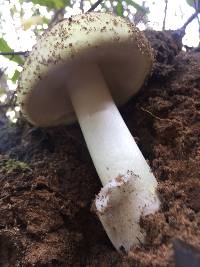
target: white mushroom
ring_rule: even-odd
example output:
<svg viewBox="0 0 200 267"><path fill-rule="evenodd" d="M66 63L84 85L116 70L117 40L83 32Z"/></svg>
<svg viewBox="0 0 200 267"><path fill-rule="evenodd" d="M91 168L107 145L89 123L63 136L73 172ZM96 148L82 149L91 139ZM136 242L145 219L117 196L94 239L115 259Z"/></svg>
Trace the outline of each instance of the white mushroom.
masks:
<svg viewBox="0 0 200 267"><path fill-rule="evenodd" d="M152 56L150 47L144 36L137 28L121 18L111 14L99 13L90 13L76 16L71 19L62 21L45 33L37 43L25 64L19 84L18 98L23 114L32 124L40 126L49 126L74 122L77 118L81 128L90 154L103 186L95 201L96 211L110 239L118 251L123 248L127 251L133 246L145 240L145 232L140 228L139 221L142 215L153 213L159 209L159 202L156 192L157 183L155 178L122 118L116 106L124 104L127 100L139 90L150 70L152 65Z"/></svg>

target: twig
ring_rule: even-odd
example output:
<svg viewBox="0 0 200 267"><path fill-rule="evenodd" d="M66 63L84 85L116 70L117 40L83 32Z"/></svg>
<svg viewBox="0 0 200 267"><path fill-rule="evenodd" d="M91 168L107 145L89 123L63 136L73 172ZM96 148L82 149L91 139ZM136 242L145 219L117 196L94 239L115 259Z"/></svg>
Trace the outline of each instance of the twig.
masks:
<svg viewBox="0 0 200 267"><path fill-rule="evenodd" d="M198 2L195 0L193 0L194 6L196 11L200 12L200 0L198 0Z"/></svg>
<svg viewBox="0 0 200 267"><path fill-rule="evenodd" d="M50 29L56 24L57 24L58 21L62 20L64 16L65 8L60 8L62 9L58 9L53 16L50 22L49 21L48 29Z"/></svg>
<svg viewBox="0 0 200 267"><path fill-rule="evenodd" d="M135 25L137 25L142 22L143 24L147 25L148 22L146 14L149 12L149 8L147 7L145 7L145 1L143 1L142 6L138 6L136 13L134 14L133 21Z"/></svg>
<svg viewBox="0 0 200 267"><path fill-rule="evenodd" d="M164 16L162 29L164 32L166 25L166 20L167 12L168 4L168 0L165 0L165 5Z"/></svg>
<svg viewBox="0 0 200 267"><path fill-rule="evenodd" d="M10 95L8 91L7 94L7 100L6 102L8 103L0 103L0 113L6 109L10 108L10 107L14 108L16 106L15 95L15 91L13 91ZM0 69L0 79L2 78L4 74L7 69L7 67L3 69Z"/></svg>
<svg viewBox="0 0 200 267"><path fill-rule="evenodd" d="M139 108L144 112L148 113L150 115L154 118L161 121L172 121L169 119L161 118L155 115L148 110L142 107Z"/></svg>
<svg viewBox="0 0 200 267"><path fill-rule="evenodd" d="M82 12L83 14L84 12L84 5L83 4L84 0L80 0L80 8Z"/></svg>
<svg viewBox="0 0 200 267"><path fill-rule="evenodd" d="M5 69L0 69L0 79L1 79L8 67L3 68Z"/></svg>
<svg viewBox="0 0 200 267"><path fill-rule="evenodd" d="M197 18L199 29L199 46L200 44L200 20L198 15L197 14Z"/></svg>
<svg viewBox="0 0 200 267"><path fill-rule="evenodd" d="M197 10L195 13L191 15L181 28L178 30L176 31L180 31L180 32L184 37L185 33L185 30L188 25L189 24L197 17L199 12Z"/></svg>
<svg viewBox="0 0 200 267"><path fill-rule="evenodd" d="M0 55L7 56L12 55L10 56L18 55L22 55L26 57L27 55L28 57L29 51L16 51L18 52L13 51L11 52L0 52Z"/></svg>
<svg viewBox="0 0 200 267"><path fill-rule="evenodd" d="M0 108L10 108L10 107L14 108L16 105L16 98L15 91L13 91L11 95L10 94L8 101L7 99L7 103L4 103L0 104ZM8 94L7 95L8 97Z"/></svg>
<svg viewBox="0 0 200 267"><path fill-rule="evenodd" d="M0 110L5 109L7 109L13 106L9 104L9 103L7 104L0 104Z"/></svg>
<svg viewBox="0 0 200 267"><path fill-rule="evenodd" d="M99 0L93 4L87 12L90 12L94 10L95 9L97 8L95 7L99 7L97 6L101 4L102 1L103 3L103 0Z"/></svg>
<svg viewBox="0 0 200 267"><path fill-rule="evenodd" d="M198 4L195 0L193 0L196 12L198 12L199 15L200 12L200 0L198 0ZM197 18L199 29L199 47L200 45L200 20L198 15L197 14Z"/></svg>

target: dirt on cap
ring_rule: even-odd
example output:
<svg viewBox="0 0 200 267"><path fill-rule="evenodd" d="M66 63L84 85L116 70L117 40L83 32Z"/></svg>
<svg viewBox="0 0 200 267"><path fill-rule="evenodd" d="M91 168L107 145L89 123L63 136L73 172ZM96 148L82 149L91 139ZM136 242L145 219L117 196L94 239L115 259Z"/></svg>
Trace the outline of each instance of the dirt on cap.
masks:
<svg viewBox="0 0 200 267"><path fill-rule="evenodd" d="M155 49L156 57L152 76L137 96L130 100L120 111L127 125L156 176L159 182L159 193L162 204L159 212L141 219L141 225L147 230L147 241L145 245L131 250L128 255L117 253L107 237L101 224L95 215L91 211L91 206L96 194L100 191L101 185L91 160L80 129L78 125L58 127L53 129L41 129L32 127L20 119L16 125L1 123L0 128L0 267L13 267L17 266L28 267L35 266L62 267L66 266L85 267L141 267L158 267L175 266L172 243L177 238L183 240L197 248L200 248L200 112L200 52L181 52L181 43L174 32L148 32L146 35Z"/></svg>

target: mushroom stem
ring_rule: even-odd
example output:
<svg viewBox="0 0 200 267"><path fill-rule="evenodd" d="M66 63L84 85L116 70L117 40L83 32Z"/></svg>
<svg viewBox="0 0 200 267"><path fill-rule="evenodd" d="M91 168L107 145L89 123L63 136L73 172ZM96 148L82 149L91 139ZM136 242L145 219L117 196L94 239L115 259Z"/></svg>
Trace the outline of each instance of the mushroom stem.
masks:
<svg viewBox="0 0 200 267"><path fill-rule="evenodd" d="M131 245L138 243L138 239L143 242L143 234L140 233L139 220L142 214L153 213L159 208L159 201L156 195L156 189L157 183L155 178L137 145L122 118L114 102L98 65L91 63L87 63L87 65L76 67L76 71L73 71L68 79L67 85L73 106L77 116L80 125L89 151L98 174L104 187L97 198L96 203L97 212L101 220L108 235L117 249L123 245L126 250L130 249ZM120 210L120 198L123 203L121 212L116 212L116 208ZM115 225L115 233L110 229L111 225ZM108 221L109 214L112 214L112 219ZM116 220L120 221L120 225L116 226ZM115 211L114 214L110 206L114 207ZM110 200L107 198L110 192Z"/></svg>
<svg viewBox="0 0 200 267"><path fill-rule="evenodd" d="M114 102L107 86L99 68L96 64L87 64L87 66L79 66L79 69L76 68L75 74L70 75L70 83L68 80L68 87L70 92L71 100L84 136L87 146L98 174L103 185L107 185L108 181L120 175L126 175L128 170L131 171L147 180L155 179L151 171L137 145L134 139L130 133L119 112Z"/></svg>

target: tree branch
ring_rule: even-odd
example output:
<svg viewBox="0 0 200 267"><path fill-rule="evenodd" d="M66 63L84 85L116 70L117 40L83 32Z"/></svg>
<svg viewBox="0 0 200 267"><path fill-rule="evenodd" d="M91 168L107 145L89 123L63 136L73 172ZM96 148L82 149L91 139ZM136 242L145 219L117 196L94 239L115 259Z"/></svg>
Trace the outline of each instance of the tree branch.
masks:
<svg viewBox="0 0 200 267"><path fill-rule="evenodd" d="M200 0L197 1L199 2L194 1L194 4L196 12L200 13ZM200 20L198 15L197 13L197 18L198 24L199 30L198 28L199 32L199 47L200 45Z"/></svg>
<svg viewBox="0 0 200 267"><path fill-rule="evenodd" d="M194 19L198 17L199 11L196 11L195 13L191 15L183 25L182 27L174 31L174 35L175 34L182 38L184 37L186 28Z"/></svg>
<svg viewBox="0 0 200 267"><path fill-rule="evenodd" d="M3 69L0 69L0 80L4 74L4 73L7 69L7 67Z"/></svg>
<svg viewBox="0 0 200 267"><path fill-rule="evenodd" d="M99 0L93 4L87 12L90 12L94 10L94 8L95 10L97 6L100 5L103 0Z"/></svg>
<svg viewBox="0 0 200 267"><path fill-rule="evenodd" d="M162 30L164 31L165 30L166 22L167 11L168 5L168 0L165 0L165 5L164 16Z"/></svg>
<svg viewBox="0 0 200 267"><path fill-rule="evenodd" d="M65 8L60 8L62 9L58 9L53 16L50 22L49 21L48 29L51 29L56 23L57 25L57 22L63 19L65 11Z"/></svg>
<svg viewBox="0 0 200 267"><path fill-rule="evenodd" d="M0 55L4 56L8 56L11 55L12 56L17 55L21 55L27 57L29 53L29 51L16 51L18 52L12 51L14 52L0 52Z"/></svg>
<svg viewBox="0 0 200 267"><path fill-rule="evenodd" d="M84 7L83 0L80 0L80 8L82 12L83 14L84 12Z"/></svg>
<svg viewBox="0 0 200 267"><path fill-rule="evenodd" d="M197 10L196 12L189 17L189 18L184 24L181 28L181 30L185 32L185 30L189 23L190 23L197 17L199 12Z"/></svg>

